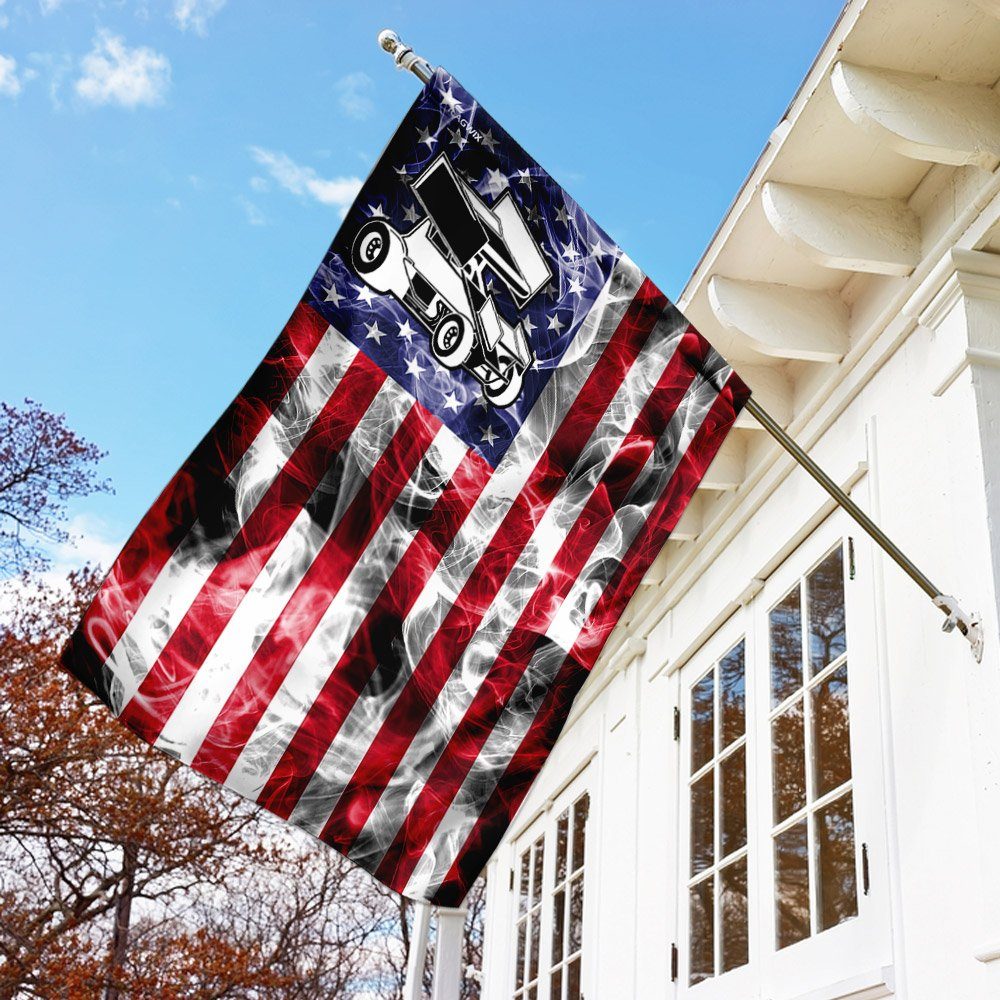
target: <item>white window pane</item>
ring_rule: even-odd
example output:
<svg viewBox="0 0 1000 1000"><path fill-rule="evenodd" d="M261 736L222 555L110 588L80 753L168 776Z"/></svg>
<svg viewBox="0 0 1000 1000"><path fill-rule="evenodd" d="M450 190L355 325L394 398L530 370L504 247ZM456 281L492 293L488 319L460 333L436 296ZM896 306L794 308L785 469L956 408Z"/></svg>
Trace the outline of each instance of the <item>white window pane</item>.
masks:
<svg viewBox="0 0 1000 1000"><path fill-rule="evenodd" d="M802 669L802 640L801 587L797 585L769 614L769 637L771 672L771 707L776 707L802 687L803 682Z"/></svg>
<svg viewBox="0 0 1000 1000"><path fill-rule="evenodd" d="M846 650L846 636L843 579L843 563L842 546L838 546L809 576L807 581L809 628L809 652L812 674L816 674Z"/></svg>
<svg viewBox="0 0 1000 1000"><path fill-rule="evenodd" d="M721 859L747 845L746 778L745 747L743 745L722 761L719 771L720 782L721 844Z"/></svg>
<svg viewBox="0 0 1000 1000"><path fill-rule="evenodd" d="M564 956L565 897L565 890L561 889L553 895L553 919L552 952L551 963L558 963Z"/></svg>
<svg viewBox="0 0 1000 1000"><path fill-rule="evenodd" d="M806 782L803 701L799 698L772 721L773 809L774 824L778 824L806 805Z"/></svg>
<svg viewBox="0 0 1000 1000"><path fill-rule="evenodd" d="M691 874L695 876L714 864L714 768L710 770L691 786L690 850L691 860Z"/></svg>
<svg viewBox="0 0 1000 1000"><path fill-rule="evenodd" d="M775 893L776 915L776 948L781 949L809 937L810 933L810 888L809 884L807 819L803 819L775 837Z"/></svg>
<svg viewBox="0 0 1000 1000"><path fill-rule="evenodd" d="M584 884L582 874L573 881L570 891L570 908L569 921L568 952L571 954L582 949L583 904L584 900Z"/></svg>
<svg viewBox="0 0 1000 1000"><path fill-rule="evenodd" d="M722 870L720 888L721 972L726 972L747 964L749 960L747 873L747 858L743 857Z"/></svg>
<svg viewBox="0 0 1000 1000"><path fill-rule="evenodd" d="M691 698L691 770L693 774L707 763L714 755L714 671L705 677L694 686Z"/></svg>
<svg viewBox="0 0 1000 1000"><path fill-rule="evenodd" d="M715 975L714 960L714 877L710 876L692 887L689 894L689 983L693 985L710 978Z"/></svg>
<svg viewBox="0 0 1000 1000"><path fill-rule="evenodd" d="M745 734L745 644L742 640L719 663L720 681L721 743L720 750L729 746Z"/></svg>
<svg viewBox="0 0 1000 1000"><path fill-rule="evenodd" d="M849 793L816 812L817 868L820 931L837 925L857 915L857 897L853 808L852 797Z"/></svg>
<svg viewBox="0 0 1000 1000"><path fill-rule="evenodd" d="M562 882L566 876L566 870L568 839L569 811L565 810L557 821L555 879L556 883Z"/></svg>
<svg viewBox="0 0 1000 1000"><path fill-rule="evenodd" d="M814 765L814 796L819 798L850 780L852 772L851 764L848 684L848 667L846 662L814 688L812 694L812 737Z"/></svg>
<svg viewBox="0 0 1000 1000"><path fill-rule="evenodd" d="M582 868L585 858L585 846L586 824L589 813L589 795L584 794L573 806L573 832L572 871L574 872Z"/></svg>

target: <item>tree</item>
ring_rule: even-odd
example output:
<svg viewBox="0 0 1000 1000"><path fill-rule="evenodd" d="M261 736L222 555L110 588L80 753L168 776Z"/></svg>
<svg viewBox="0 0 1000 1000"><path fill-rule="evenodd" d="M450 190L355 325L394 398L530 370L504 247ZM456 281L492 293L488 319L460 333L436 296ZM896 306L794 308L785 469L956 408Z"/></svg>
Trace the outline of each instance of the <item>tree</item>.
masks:
<svg viewBox="0 0 1000 1000"><path fill-rule="evenodd" d="M408 950L408 905L331 850L147 746L114 721L107 709L58 665L59 653L100 582L99 570L84 567L59 585L36 574L47 563L39 541L62 538L66 501L108 487L95 475L100 452L67 429L64 421L28 401L23 409L0 405L0 514L0 573L19 570L15 596L0 635L0 1000L37 997L285 1000L351 1000L356 997L400 1000ZM479 995L474 975L462 995L469 1000ZM481 934L470 936L473 957Z"/></svg>
<svg viewBox="0 0 1000 1000"><path fill-rule="evenodd" d="M58 667L58 652L98 580L95 572L80 571L66 588L40 583L28 590L0 634L0 857L0 997L101 996L211 998L220 997L345 998L376 993L390 1000L400 995L406 948L401 933L398 899L336 853L147 746L116 723L86 689Z"/></svg>
<svg viewBox="0 0 1000 1000"><path fill-rule="evenodd" d="M26 399L20 408L0 401L0 575L43 569L48 563L43 546L44 542L65 541L68 537L64 527L67 501L110 490L110 482L97 478L96 467L103 453L66 426L65 416L46 411L36 402Z"/></svg>

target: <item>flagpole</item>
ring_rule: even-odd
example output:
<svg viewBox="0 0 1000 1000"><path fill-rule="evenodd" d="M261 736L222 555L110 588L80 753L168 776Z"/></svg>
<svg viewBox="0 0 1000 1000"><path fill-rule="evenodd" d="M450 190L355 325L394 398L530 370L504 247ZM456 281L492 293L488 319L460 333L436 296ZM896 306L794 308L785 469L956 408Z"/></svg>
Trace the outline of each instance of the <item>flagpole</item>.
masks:
<svg viewBox="0 0 1000 1000"><path fill-rule="evenodd" d="M745 408L777 442L890 557L931 599L935 606L947 616L942 629L949 632L957 628L969 642L976 661L981 663L984 639L981 623L977 615L965 612L954 597L943 593L902 551L882 530L783 429L751 395ZM429 62L418 55L391 30L383 30L378 37L379 45L394 58L398 68L411 72L423 83L428 83L434 72Z"/></svg>

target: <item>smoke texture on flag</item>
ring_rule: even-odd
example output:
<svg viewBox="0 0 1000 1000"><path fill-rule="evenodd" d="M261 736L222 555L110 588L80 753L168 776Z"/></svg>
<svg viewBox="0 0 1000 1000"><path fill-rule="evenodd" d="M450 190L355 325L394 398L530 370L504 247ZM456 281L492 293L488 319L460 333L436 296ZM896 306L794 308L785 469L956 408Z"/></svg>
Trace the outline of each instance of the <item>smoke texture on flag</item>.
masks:
<svg viewBox="0 0 1000 1000"><path fill-rule="evenodd" d="M325 841L404 895L455 906L488 860L547 757L574 700L637 586L673 529L750 393L738 376L619 248L453 78L439 69L417 98L365 184L289 321L248 382L162 492L127 543L64 653L64 664L143 739Z"/></svg>

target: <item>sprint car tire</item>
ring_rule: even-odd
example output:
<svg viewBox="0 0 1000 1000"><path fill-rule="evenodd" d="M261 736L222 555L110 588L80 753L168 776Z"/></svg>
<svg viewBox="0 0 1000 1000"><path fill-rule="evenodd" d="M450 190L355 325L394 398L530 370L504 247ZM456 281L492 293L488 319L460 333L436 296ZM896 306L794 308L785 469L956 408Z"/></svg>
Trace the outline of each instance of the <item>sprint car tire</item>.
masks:
<svg viewBox="0 0 1000 1000"><path fill-rule="evenodd" d="M443 366L453 369L460 367L469 357L475 344L475 331L463 317L455 312L444 316L434 330L431 342L434 355Z"/></svg>
<svg viewBox="0 0 1000 1000"><path fill-rule="evenodd" d="M523 373L515 369L511 371L509 381L504 384L495 382L484 385L484 393L488 401L496 407L507 407L517 400L522 390L523 384Z"/></svg>
<svg viewBox="0 0 1000 1000"><path fill-rule="evenodd" d="M363 275L374 271L384 263L389 254L391 244L389 227L382 221L372 220L363 225L354 239L351 256L353 265L357 273Z"/></svg>

